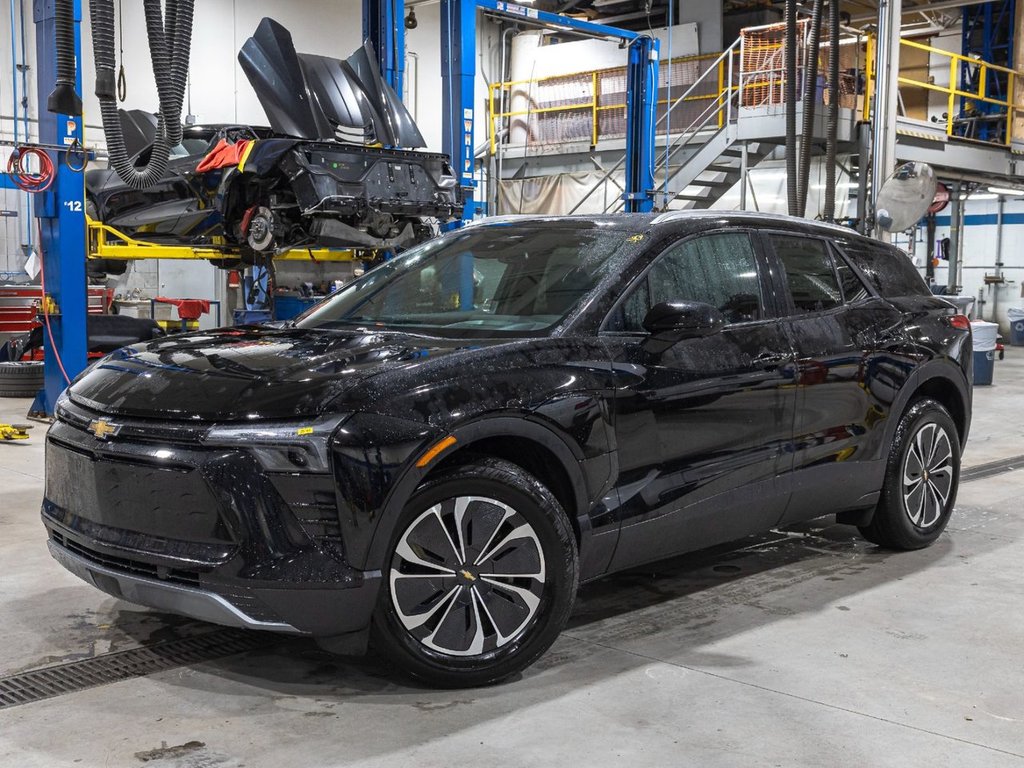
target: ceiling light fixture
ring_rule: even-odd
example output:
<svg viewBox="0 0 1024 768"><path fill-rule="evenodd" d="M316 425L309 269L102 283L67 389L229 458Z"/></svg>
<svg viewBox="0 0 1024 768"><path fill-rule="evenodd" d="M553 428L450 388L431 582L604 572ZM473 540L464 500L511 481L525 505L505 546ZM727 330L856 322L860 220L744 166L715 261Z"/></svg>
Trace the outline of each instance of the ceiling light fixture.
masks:
<svg viewBox="0 0 1024 768"><path fill-rule="evenodd" d="M1020 196L1024 195L1024 190L1004 187L989 186L988 191L993 194L1011 196Z"/></svg>

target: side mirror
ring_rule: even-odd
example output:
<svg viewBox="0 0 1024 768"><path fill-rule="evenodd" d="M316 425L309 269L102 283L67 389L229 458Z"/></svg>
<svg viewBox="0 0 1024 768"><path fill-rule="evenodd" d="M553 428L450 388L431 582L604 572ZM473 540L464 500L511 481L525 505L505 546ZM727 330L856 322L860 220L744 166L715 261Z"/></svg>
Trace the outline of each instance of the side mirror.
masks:
<svg viewBox="0 0 1024 768"><path fill-rule="evenodd" d="M649 334L643 345L644 350L652 354L660 354L684 339L703 337L714 333L724 326L725 320L721 312L709 304L693 301L674 301L656 304L648 312L643 321L643 327Z"/></svg>

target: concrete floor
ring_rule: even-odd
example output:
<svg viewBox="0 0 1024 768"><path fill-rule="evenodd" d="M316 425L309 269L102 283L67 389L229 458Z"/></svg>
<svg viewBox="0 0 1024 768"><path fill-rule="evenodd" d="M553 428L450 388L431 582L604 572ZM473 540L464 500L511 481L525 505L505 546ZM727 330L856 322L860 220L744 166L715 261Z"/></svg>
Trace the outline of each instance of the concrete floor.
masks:
<svg viewBox="0 0 1024 768"><path fill-rule="evenodd" d="M402 685L373 662L334 659L302 640L0 711L0 766L151 766L155 768L230 768L268 766L544 766L569 764L593 766L983 766L1024 765L1024 470L964 483L949 531L930 550L897 554L878 550L859 540L852 529L821 522L739 543L734 549L684 558L584 587L570 627L547 655L517 681L486 690L440 692ZM106 597L68 574L49 559L38 515L43 469L41 428L27 444L0 444L0 675L212 630L210 625L165 616ZM965 467L1024 453L1024 350L1012 349L996 371L996 386L976 390L974 428ZM19 420L28 403L0 400L0 421Z"/></svg>

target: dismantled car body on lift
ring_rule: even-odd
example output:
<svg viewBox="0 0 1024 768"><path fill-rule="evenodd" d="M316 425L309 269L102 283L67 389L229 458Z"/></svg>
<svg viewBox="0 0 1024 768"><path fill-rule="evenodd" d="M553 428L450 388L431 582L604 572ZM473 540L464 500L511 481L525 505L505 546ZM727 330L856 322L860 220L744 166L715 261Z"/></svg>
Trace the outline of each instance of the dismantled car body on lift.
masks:
<svg viewBox="0 0 1024 768"><path fill-rule="evenodd" d="M167 174L157 185L140 191L125 185L112 170L92 170L85 174L90 216L136 239L165 244L224 247L225 255L249 257L309 246L396 251L435 235L436 223L461 215L462 202L456 178L445 155L396 148L417 148L426 145L409 112L381 77L369 42L345 60L296 52L287 29L266 17L238 54L240 62L269 118L270 128L235 125L187 126L182 144L174 148ZM135 111L121 113L126 142L137 164L146 164L158 123L154 114Z"/></svg>

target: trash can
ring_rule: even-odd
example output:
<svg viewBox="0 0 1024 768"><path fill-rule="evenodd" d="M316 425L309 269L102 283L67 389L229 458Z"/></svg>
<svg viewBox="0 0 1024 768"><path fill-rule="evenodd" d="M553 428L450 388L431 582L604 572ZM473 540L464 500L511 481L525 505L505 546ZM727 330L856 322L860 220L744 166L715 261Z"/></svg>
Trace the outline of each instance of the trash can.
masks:
<svg viewBox="0 0 1024 768"><path fill-rule="evenodd" d="M995 353L994 349L993 351L975 351L973 354L973 365L974 375L973 384L976 386L985 386L993 384Z"/></svg>
<svg viewBox="0 0 1024 768"><path fill-rule="evenodd" d="M1007 312L1008 319L1010 324L1010 342L1012 346L1024 346L1024 309L1020 308L1010 308Z"/></svg>
<svg viewBox="0 0 1024 768"><path fill-rule="evenodd" d="M285 295L276 295L274 301L274 314L276 320L290 320L294 318L316 303L317 299L310 297L304 297Z"/></svg>
<svg viewBox="0 0 1024 768"><path fill-rule="evenodd" d="M982 321L975 321L971 323L974 352L973 356L974 378L973 385L978 386L989 385L993 384L995 355L998 330L998 324Z"/></svg>

